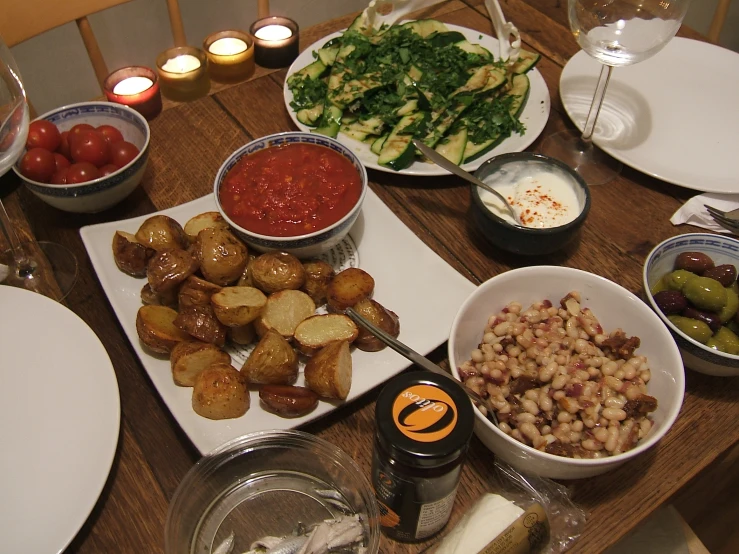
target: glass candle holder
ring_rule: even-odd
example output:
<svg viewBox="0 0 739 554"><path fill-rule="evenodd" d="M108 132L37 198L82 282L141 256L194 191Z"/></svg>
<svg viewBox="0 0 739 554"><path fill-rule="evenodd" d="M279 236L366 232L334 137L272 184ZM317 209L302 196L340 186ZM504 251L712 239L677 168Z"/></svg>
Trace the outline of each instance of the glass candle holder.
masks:
<svg viewBox="0 0 739 554"><path fill-rule="evenodd" d="M234 30L226 30L209 35L202 44L208 60L208 71L211 78L216 81L223 82L237 82L245 80L253 74L255 67L253 42L251 37L246 33Z"/></svg>
<svg viewBox="0 0 739 554"><path fill-rule="evenodd" d="M210 89L210 81L207 69L207 57L203 50L189 46L170 48L157 56L156 62L162 94L171 100L180 101L190 101L207 95Z"/></svg>
<svg viewBox="0 0 739 554"><path fill-rule="evenodd" d="M289 66L299 54L298 25L295 21L281 16L273 16L256 20L250 27L250 33L253 37L255 52L255 60L258 65L267 68L281 68Z"/></svg>
<svg viewBox="0 0 739 554"><path fill-rule="evenodd" d="M108 101L126 105L141 113L148 121L154 118L162 111L162 103L159 83L157 74L148 67L138 66L132 66L119 69L113 72L105 79L103 87L105 95Z"/></svg>

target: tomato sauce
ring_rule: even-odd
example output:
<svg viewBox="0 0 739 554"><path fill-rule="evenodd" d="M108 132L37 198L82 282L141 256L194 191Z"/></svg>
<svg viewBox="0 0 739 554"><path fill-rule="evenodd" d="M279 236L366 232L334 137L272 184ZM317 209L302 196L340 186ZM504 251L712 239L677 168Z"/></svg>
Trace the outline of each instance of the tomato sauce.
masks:
<svg viewBox="0 0 739 554"><path fill-rule="evenodd" d="M351 162L343 156L323 146L304 143L296 143L267 148L243 157L226 175L219 191L220 201L224 211L233 222L252 232L264 235L286 237L296 236L315 232L337 222L347 214L356 203L361 193L360 174Z"/></svg>

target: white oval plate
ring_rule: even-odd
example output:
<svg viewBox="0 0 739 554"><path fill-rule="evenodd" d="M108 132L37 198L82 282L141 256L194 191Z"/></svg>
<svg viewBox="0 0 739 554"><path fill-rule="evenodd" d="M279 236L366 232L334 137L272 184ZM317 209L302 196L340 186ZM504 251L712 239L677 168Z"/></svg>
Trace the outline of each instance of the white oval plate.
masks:
<svg viewBox="0 0 739 554"><path fill-rule="evenodd" d="M739 193L739 132L739 109L736 104L739 87L739 54L712 44L676 37L652 58L634 65L614 69L593 137L594 142L607 153L630 167L667 182L700 191L722 193ZM561 75L560 93L563 104L570 118L582 130L592 99L601 64L581 50L567 62Z"/></svg>
<svg viewBox="0 0 739 554"><path fill-rule="evenodd" d="M0 440L2 447L0 458L0 533L3 551L55 554L64 550L88 518L105 484L116 452L120 420L120 404L117 380L108 354L96 335L74 312L41 295L9 286L0 286L0 383Z"/></svg>
<svg viewBox="0 0 739 554"><path fill-rule="evenodd" d="M524 151L539 136L547 122L550 110L550 97L547 85L539 71L535 68L527 73L531 85L529 97L520 118L526 129L523 135L513 134L485 155L472 162L460 166L465 170L474 171L485 161L499 154ZM371 152L370 145L356 140L339 133L336 140L353 150L360 160L366 167L390 173L397 173L407 175L427 176L450 175L447 171L434 164L417 161L404 170L397 171L381 166L377 162L377 155ZM287 78L310 63L314 61L313 52L321 48L328 40L343 35L343 30L329 35L317 41L303 51L289 68L283 89L286 108L295 125L304 132L311 132L312 128L299 122L294 111L290 106L293 96L287 85ZM457 31L463 34L468 41L481 45L495 55L499 52L498 39L468 28L450 24L446 24L450 31Z"/></svg>

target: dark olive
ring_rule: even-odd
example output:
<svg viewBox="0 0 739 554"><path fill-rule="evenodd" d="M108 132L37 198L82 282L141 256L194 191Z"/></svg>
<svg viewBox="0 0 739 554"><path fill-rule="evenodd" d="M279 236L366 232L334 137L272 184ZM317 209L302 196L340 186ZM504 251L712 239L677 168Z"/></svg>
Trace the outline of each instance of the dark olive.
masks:
<svg viewBox="0 0 739 554"><path fill-rule="evenodd" d="M737 271L735 266L730 264L723 264L706 270L702 274L702 276L711 278L717 280L725 287L729 287L732 283L736 282L737 276Z"/></svg>
<svg viewBox="0 0 739 554"><path fill-rule="evenodd" d="M701 310L717 312L723 309L727 301L727 289L722 286L718 281L710 278L697 276L688 280L681 289L687 300L695 307Z"/></svg>
<svg viewBox="0 0 739 554"><path fill-rule="evenodd" d="M707 254L700 252L681 252L676 258L674 264L674 269L683 269L694 273L701 274L708 269L714 267L715 265L713 261Z"/></svg>
<svg viewBox="0 0 739 554"><path fill-rule="evenodd" d="M656 293L653 297L656 304L661 311L666 315L677 314L681 313L688 305L686 298L680 291L672 290L663 290L663 291Z"/></svg>
<svg viewBox="0 0 739 554"><path fill-rule="evenodd" d="M685 317L702 321L708 325L714 333L715 332L722 327L722 321L717 313L701 311L693 307L688 306L682 311L681 315Z"/></svg>

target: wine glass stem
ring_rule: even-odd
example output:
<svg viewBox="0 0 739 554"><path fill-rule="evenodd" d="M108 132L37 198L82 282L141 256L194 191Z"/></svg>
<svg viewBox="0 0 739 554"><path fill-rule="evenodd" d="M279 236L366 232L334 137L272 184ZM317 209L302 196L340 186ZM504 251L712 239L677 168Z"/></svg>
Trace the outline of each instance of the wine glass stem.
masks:
<svg viewBox="0 0 739 554"><path fill-rule="evenodd" d="M614 66L603 64L596 88L594 96L586 121L581 137L581 140L588 143L592 141L592 137L606 92L613 68Z"/></svg>
<svg viewBox="0 0 739 554"><path fill-rule="evenodd" d="M0 219L7 238L13 252L13 258L19 272L32 272L34 268L24 249L2 201L0 201Z"/></svg>

